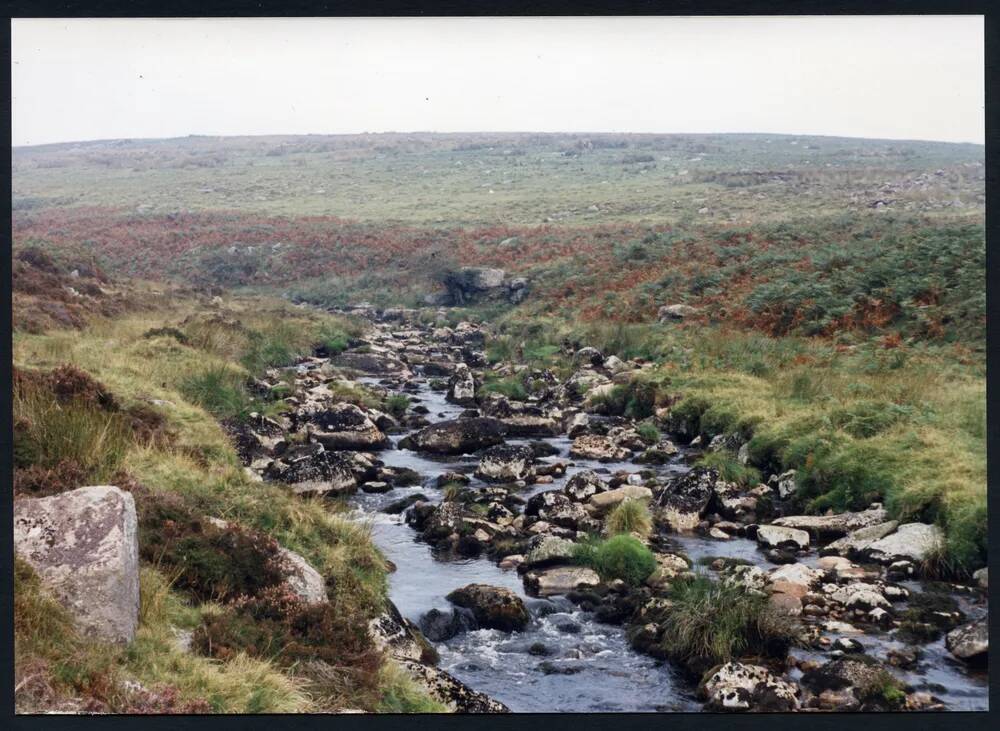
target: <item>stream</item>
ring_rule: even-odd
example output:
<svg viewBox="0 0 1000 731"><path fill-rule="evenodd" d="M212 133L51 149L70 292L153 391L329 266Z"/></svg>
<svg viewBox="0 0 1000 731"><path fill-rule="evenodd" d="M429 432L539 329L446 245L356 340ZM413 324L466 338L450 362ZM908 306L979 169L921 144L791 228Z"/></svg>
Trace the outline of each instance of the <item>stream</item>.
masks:
<svg viewBox="0 0 1000 731"><path fill-rule="evenodd" d="M405 617L415 623L430 609L450 610L447 593L474 582L509 588L524 599L532 619L526 630L510 633L487 629L465 632L437 645L441 667L472 688L497 699L516 712L652 712L701 710L694 688L672 665L632 651L622 627L600 623L562 596L543 599L527 597L518 571L501 569L487 557L463 558L436 555L430 546L416 540L416 533L401 516L380 512L385 505L407 495L421 493L437 504L443 498L435 478L445 470L469 474L473 488L485 484L472 476L479 458L472 455L438 458L395 447L405 433L392 436L393 446L379 455L386 466L411 468L423 476L423 486L397 487L384 494L358 493L349 500L358 519L370 523L374 542L397 568L389 577L390 597ZM949 710L985 710L989 707L986 673L973 673L949 656L942 640L924 646L921 664L913 671L894 670L903 681L942 699ZM722 541L696 535L674 535L674 543L695 563L707 556L745 559L764 569L773 568L751 539L738 538ZM544 439L559 451L540 462L561 461L568 465L566 474L547 484L529 485L521 495L526 498L541 491L561 489L571 474L589 468L605 476L618 470L636 471L633 462L607 463L569 457L570 440L564 436ZM416 379L417 389L406 394L429 410L425 417L432 422L455 418L466 409L446 401L444 393L432 390L422 373ZM868 653L883 658L889 649L904 646L889 634L859 636ZM667 464L653 467L659 475L678 474L688 471L683 451ZM962 598L964 610L971 619L985 614L986 607ZM792 653L799 658L830 659L823 651L797 648ZM802 559L808 565L818 558L814 552ZM381 383L379 378L358 379L372 385ZM513 439L512 445L530 441ZM916 582L910 591L921 591Z"/></svg>

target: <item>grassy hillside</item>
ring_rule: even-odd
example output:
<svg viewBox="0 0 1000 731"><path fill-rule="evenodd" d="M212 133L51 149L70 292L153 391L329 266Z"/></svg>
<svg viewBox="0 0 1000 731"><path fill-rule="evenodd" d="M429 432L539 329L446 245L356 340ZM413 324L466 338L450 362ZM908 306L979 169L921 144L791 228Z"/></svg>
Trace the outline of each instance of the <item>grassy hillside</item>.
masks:
<svg viewBox="0 0 1000 731"><path fill-rule="evenodd" d="M250 411L275 408L244 390L245 378L270 366L287 364L316 344L344 337L354 326L343 320L306 313L276 301L232 299L220 307L169 289L162 298L141 310L118 313L113 319L91 318L78 330L17 334L14 345L17 374L14 391L16 494L49 495L87 484L116 484L133 492L139 516L139 548L142 561L140 627L136 640L123 650L77 636L64 610L43 592L28 565L18 565L16 576L16 701L19 712L60 709L120 712L319 712L347 708L388 711L439 709L372 645L366 622L384 609L386 567L363 526L340 517L336 508L248 478L217 418L246 419ZM262 589L244 582L262 580L275 542L304 556L324 577L332 595L329 618L314 618L314 632L335 672L318 677L309 673L310 648L264 647L214 657L182 650L179 637L209 631L215 618L228 617L227 601ZM229 527L215 527L208 518L224 519Z"/></svg>

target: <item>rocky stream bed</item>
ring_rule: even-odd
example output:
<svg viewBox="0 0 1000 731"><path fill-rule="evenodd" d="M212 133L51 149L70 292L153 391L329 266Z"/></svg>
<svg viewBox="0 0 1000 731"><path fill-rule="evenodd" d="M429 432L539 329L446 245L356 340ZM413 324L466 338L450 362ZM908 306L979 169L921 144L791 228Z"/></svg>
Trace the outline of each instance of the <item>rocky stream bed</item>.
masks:
<svg viewBox="0 0 1000 731"><path fill-rule="evenodd" d="M941 538L936 526L896 523L879 504L854 514L797 516L785 508L795 488L794 474L765 475L766 483L743 488L691 463L705 450L727 449L746 458L735 437L683 434L665 409L654 416L663 438L650 445L630 419L595 414L595 396L629 380L645 366L581 347L573 355L576 371L567 379L512 363L488 365L483 353L487 330L465 322L453 327L423 325L414 311L358 311L372 321L370 331L333 358L322 353L295 366L291 411L276 420L260 417L237 438L242 457L255 476L288 484L297 493L345 499L357 520L371 523L374 540L394 567L389 579L393 609L372 624L372 632L396 659L445 703L464 712L598 712L724 710L986 710L986 571L964 585L923 580L921 562ZM671 586L694 572L762 594L797 623L799 636L791 648L768 657L743 657L716 668L676 659L663 644L662 610ZM655 523L647 542L658 566L639 587L602 577L574 560L573 545L603 531L608 512L625 500L647 501ZM380 393L406 395L395 415L345 402L340 394L354 383ZM514 401L481 389L487 370L501 376L519 374L531 388L527 401ZM886 672L899 683L893 707L872 688L883 685ZM275 370L259 386L277 387L283 375Z"/></svg>

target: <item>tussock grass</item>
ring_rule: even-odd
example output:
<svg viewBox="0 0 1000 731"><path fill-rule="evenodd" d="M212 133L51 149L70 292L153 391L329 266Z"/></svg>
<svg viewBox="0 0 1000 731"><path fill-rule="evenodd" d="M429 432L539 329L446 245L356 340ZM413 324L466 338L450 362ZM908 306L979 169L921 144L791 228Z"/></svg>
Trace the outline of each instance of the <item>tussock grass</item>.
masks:
<svg viewBox="0 0 1000 731"><path fill-rule="evenodd" d="M606 520L605 527L607 534L612 536L620 534L636 534L644 538L649 536L652 530L652 517L647 504L643 500L626 499L615 507L609 514Z"/></svg>
<svg viewBox="0 0 1000 731"><path fill-rule="evenodd" d="M662 625L665 629L660 645L667 654L682 661L711 665L725 662L749 654L782 657L796 638L796 627L791 619L773 609L765 596L748 593L744 588L714 581L704 576L697 576L692 579L679 581L674 584L669 594L670 604L663 610Z"/></svg>

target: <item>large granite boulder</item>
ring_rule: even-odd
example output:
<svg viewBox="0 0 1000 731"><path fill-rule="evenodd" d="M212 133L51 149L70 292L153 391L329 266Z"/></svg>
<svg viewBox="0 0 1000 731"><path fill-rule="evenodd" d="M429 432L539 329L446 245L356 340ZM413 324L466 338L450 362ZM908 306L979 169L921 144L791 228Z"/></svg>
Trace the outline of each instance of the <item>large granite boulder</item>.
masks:
<svg viewBox="0 0 1000 731"><path fill-rule="evenodd" d="M673 481L657 496L655 515L658 521L666 525L672 530L678 532L691 531L697 526L706 511L713 496L715 483L718 479L718 473L714 470L698 467Z"/></svg>
<svg viewBox="0 0 1000 731"><path fill-rule="evenodd" d="M321 574L302 556L288 549L280 547L278 557L285 574L285 580L296 596L304 603L322 603L328 600L325 582Z"/></svg>
<svg viewBox="0 0 1000 731"><path fill-rule="evenodd" d="M948 633L945 639L946 647L952 655L964 662L972 664L985 663L988 652L988 621L984 618L954 629Z"/></svg>
<svg viewBox="0 0 1000 731"><path fill-rule="evenodd" d="M749 711L764 712L784 712L797 710L799 706L797 686L776 676L763 666L729 662L709 672L699 688L699 693L705 700L705 710L720 712Z"/></svg>
<svg viewBox="0 0 1000 731"><path fill-rule="evenodd" d="M887 520L887 512L880 506L857 512L848 512L832 515L802 515L781 517L773 521L774 525L798 529L807 531L814 537L821 540L828 540L845 536L854 531L883 523Z"/></svg>
<svg viewBox="0 0 1000 731"><path fill-rule="evenodd" d="M944 535L937 525L918 523L901 524L896 531L866 547L863 552L867 558L882 564L891 564L904 559L919 563L943 545Z"/></svg>
<svg viewBox="0 0 1000 731"><path fill-rule="evenodd" d="M68 610L83 633L106 641L125 643L132 641L138 626L139 610L139 571L136 509L132 495L113 486L87 486L47 498L18 498L14 504L14 553L33 567L43 584Z"/></svg>
<svg viewBox="0 0 1000 731"><path fill-rule="evenodd" d="M534 453L530 447L501 444L487 449L482 455L476 473L479 478L489 482L511 482L530 479L533 473Z"/></svg>
<svg viewBox="0 0 1000 731"><path fill-rule="evenodd" d="M370 450L383 448L389 444L388 438L358 406L348 403L340 403L313 414L310 420L313 427L311 431L313 438L329 450Z"/></svg>

